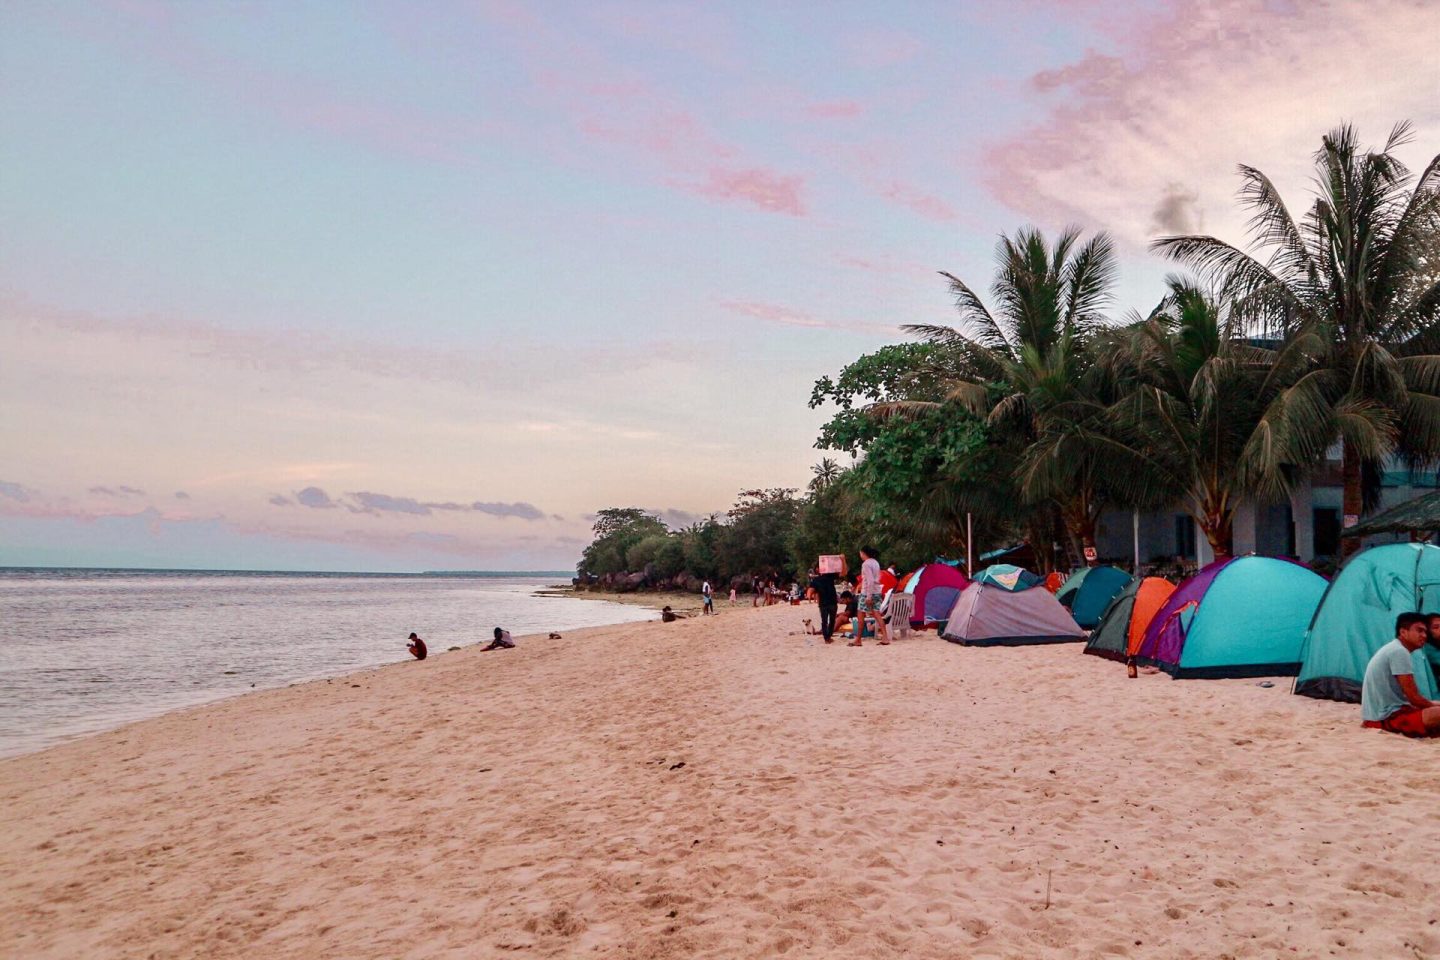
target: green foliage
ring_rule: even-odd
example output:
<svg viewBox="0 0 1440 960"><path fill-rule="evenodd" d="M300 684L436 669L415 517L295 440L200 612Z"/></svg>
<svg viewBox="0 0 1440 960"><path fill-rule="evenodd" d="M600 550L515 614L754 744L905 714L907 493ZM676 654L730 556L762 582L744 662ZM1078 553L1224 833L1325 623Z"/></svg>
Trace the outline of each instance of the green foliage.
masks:
<svg viewBox="0 0 1440 960"><path fill-rule="evenodd" d="M794 573L788 541L801 509L793 488L744 490L728 515L729 523L724 527L720 537L721 554L729 568L764 573Z"/></svg>
<svg viewBox="0 0 1440 960"><path fill-rule="evenodd" d="M663 537L667 532L665 525L656 517L638 508L608 508L598 512L593 528L596 537L583 553L578 568L580 575L599 576L632 570L630 552L640 542L658 535Z"/></svg>

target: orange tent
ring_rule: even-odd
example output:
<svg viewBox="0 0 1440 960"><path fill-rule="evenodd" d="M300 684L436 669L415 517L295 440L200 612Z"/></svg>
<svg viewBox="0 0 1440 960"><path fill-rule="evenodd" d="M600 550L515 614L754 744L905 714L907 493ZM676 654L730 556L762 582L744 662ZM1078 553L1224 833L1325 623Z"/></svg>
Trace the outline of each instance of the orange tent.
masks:
<svg viewBox="0 0 1440 960"><path fill-rule="evenodd" d="M1161 577L1149 577L1134 581L1112 600L1086 646L1085 652L1120 661L1137 654L1149 625L1175 589L1175 585Z"/></svg>

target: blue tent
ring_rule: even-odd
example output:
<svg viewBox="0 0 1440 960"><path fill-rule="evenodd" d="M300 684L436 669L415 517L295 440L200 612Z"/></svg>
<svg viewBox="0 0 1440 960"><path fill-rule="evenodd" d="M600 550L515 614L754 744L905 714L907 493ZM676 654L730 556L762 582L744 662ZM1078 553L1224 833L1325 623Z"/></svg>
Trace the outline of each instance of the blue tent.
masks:
<svg viewBox="0 0 1440 960"><path fill-rule="evenodd" d="M1293 676L1299 671L1301 648L1307 627L1326 589L1326 580L1303 566L1286 560L1255 556L1244 556L1213 562L1179 585L1152 619L1137 653L1140 662L1154 664L1178 678L1207 678L1264 676Z"/></svg>
<svg viewBox="0 0 1440 960"><path fill-rule="evenodd" d="M1335 577L1313 617L1303 645L1301 667L1293 692L1317 698L1359 703L1364 672L1373 653L1395 636L1395 619L1402 612L1440 612L1440 547L1414 543L1398 543L1374 547L1353 556ZM1414 653L1416 684L1423 697L1437 697L1436 665L1440 663L1440 651L1429 645Z"/></svg>
<svg viewBox="0 0 1440 960"><path fill-rule="evenodd" d="M1131 575L1116 567L1107 565L1083 568L1070 576L1056 594L1056 599L1071 612L1078 625L1087 629L1092 629L1097 626L1111 600L1121 592L1132 580Z"/></svg>

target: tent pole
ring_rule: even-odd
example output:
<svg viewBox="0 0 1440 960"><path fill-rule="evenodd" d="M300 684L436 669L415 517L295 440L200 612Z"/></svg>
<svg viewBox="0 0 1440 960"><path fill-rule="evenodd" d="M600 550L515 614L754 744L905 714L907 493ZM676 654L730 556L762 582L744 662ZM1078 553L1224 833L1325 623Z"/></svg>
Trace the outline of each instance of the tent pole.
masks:
<svg viewBox="0 0 1440 960"><path fill-rule="evenodd" d="M1134 567L1133 571L1136 576L1140 576L1140 518L1138 508L1132 514L1133 545L1134 553Z"/></svg>
<svg viewBox="0 0 1440 960"><path fill-rule="evenodd" d="M967 512L966 522L967 528L966 561L966 570L967 576L973 576L973 532L972 515Z"/></svg>

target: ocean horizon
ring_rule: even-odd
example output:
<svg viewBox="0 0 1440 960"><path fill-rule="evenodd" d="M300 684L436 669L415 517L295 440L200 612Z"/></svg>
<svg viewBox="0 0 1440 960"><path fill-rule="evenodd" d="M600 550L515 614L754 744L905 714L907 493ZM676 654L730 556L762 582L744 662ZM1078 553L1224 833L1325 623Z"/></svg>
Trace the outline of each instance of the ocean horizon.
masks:
<svg viewBox="0 0 1440 960"><path fill-rule="evenodd" d="M7 631L0 645L0 757L24 753L163 713L251 691L340 676L373 666L410 661L405 639L412 630L426 640L431 656L488 641L497 625L516 636L651 619L652 610L595 599L536 595L558 579L554 572L488 571L385 573L0 567L0 608Z"/></svg>

